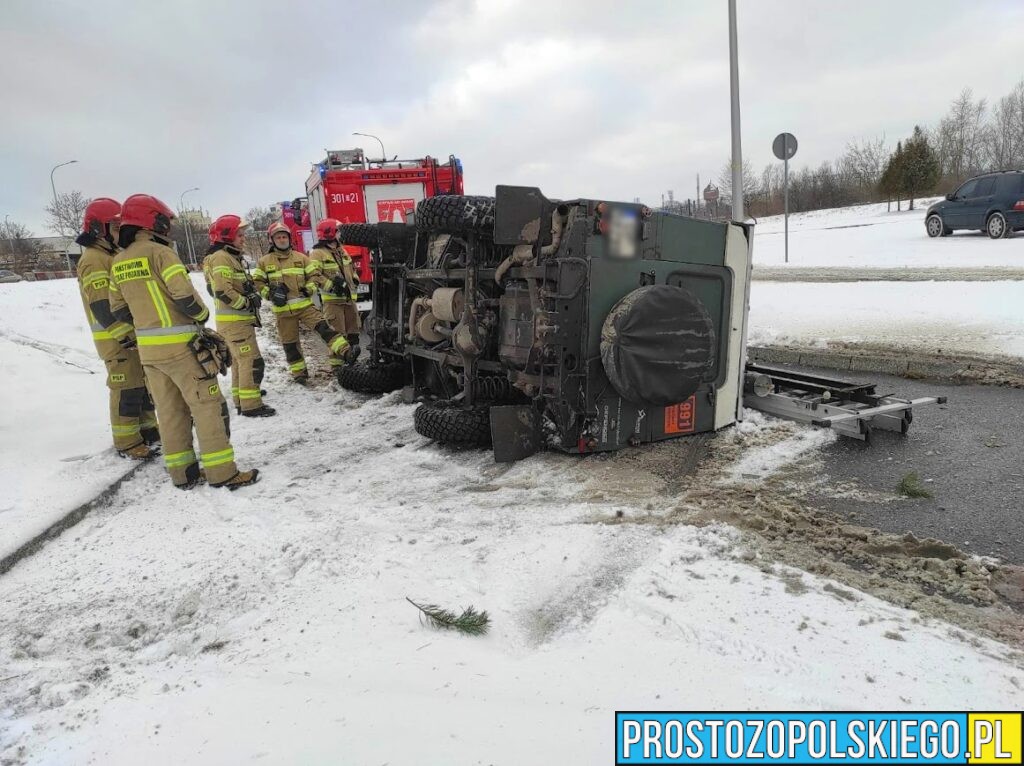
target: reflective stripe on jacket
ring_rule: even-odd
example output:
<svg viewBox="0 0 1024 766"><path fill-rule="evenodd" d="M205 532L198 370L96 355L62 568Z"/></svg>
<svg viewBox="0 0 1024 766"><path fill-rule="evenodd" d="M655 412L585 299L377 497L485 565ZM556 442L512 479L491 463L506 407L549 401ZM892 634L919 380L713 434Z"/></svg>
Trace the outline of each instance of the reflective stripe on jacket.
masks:
<svg viewBox="0 0 1024 766"><path fill-rule="evenodd" d="M285 285L287 301L286 306L272 306L274 314L298 312L312 305L311 297L322 285L325 280L318 264L314 264L306 255L290 249L284 252L275 250L261 257L252 273L254 283L263 299L270 299L272 289L280 285Z"/></svg>
<svg viewBox="0 0 1024 766"><path fill-rule="evenodd" d="M169 358L181 353L184 346L198 332L198 324L209 318L209 311L194 288L186 268L172 249L150 232L140 229L134 242L126 249L116 254L111 267L111 303L115 316L125 308L130 311L136 330L142 360Z"/></svg>
<svg viewBox="0 0 1024 766"><path fill-rule="evenodd" d="M323 301L356 301L358 297L357 290L358 280L355 275L354 266L351 258L341 245L336 252L321 244L311 250L310 257L319 262L324 278L325 286L321 288ZM343 275L348 287L348 294L339 294L334 290L333 277Z"/></svg>
<svg viewBox="0 0 1024 766"><path fill-rule="evenodd" d="M113 259L113 251L106 249L111 246L104 240L98 240L95 245L85 247L76 266L76 271L83 305L97 351L101 359L107 360L116 358L123 353L119 340L131 334L133 327L128 323L117 319L112 312L110 302L110 269Z"/></svg>
<svg viewBox="0 0 1024 766"><path fill-rule="evenodd" d="M248 308L248 301L246 295L246 283L250 280L240 259L240 252L231 247L225 247L206 256L204 268L215 302L215 312L218 324L225 322L242 322L255 323L254 315Z"/></svg>

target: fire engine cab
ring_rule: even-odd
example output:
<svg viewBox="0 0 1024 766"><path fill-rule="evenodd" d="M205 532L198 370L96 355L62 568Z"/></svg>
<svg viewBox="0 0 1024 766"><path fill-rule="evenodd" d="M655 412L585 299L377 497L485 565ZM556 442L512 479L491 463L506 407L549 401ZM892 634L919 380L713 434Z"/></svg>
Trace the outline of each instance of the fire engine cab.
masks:
<svg viewBox="0 0 1024 766"><path fill-rule="evenodd" d="M334 218L344 223L404 222L420 200L438 195L463 194L463 172L461 162L452 154L444 164L431 157L416 159L368 160L361 148L345 150L329 150L326 159L314 165L306 184L310 225L314 229L323 218ZM368 288L372 278L368 248L345 246L357 266L361 290Z"/></svg>

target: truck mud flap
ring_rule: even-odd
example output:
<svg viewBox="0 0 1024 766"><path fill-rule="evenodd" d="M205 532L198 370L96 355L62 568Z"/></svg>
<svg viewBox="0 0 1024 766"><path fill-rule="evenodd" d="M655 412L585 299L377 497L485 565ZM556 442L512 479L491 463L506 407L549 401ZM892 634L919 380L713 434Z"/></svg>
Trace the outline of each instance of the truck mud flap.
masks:
<svg viewBox="0 0 1024 766"><path fill-rule="evenodd" d="M542 448L541 418L533 406L510 405L490 407L490 424L494 457L495 461L501 463L518 461L534 454Z"/></svg>

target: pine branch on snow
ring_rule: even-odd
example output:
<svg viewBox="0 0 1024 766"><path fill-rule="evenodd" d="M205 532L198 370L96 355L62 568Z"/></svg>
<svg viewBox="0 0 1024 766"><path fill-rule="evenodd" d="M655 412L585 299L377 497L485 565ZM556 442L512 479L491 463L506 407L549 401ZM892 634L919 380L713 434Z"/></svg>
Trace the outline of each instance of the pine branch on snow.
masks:
<svg viewBox="0 0 1024 766"><path fill-rule="evenodd" d="M490 627L490 619L486 611L479 612L472 606L467 607L460 615L432 604L424 605L418 604L407 597L406 600L421 612L421 621L424 621L433 628L454 630L469 635L485 635Z"/></svg>

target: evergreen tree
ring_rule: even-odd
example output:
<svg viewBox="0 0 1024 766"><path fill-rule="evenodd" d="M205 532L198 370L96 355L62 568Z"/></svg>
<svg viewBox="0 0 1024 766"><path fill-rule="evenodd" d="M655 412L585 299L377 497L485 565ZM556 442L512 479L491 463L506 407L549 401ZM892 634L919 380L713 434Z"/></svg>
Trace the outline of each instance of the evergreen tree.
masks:
<svg viewBox="0 0 1024 766"><path fill-rule="evenodd" d="M903 161L901 165L901 186L910 198L910 210L914 209L914 199L918 194L930 192L934 189L939 179L940 167L936 154L923 130L919 126L915 126L912 137L907 141L903 154Z"/></svg>
<svg viewBox="0 0 1024 766"><path fill-rule="evenodd" d="M879 185L880 191L890 199L894 197L899 200L903 191L902 182L904 159L904 154L902 146L902 142L898 142L895 152L887 160Z"/></svg>

